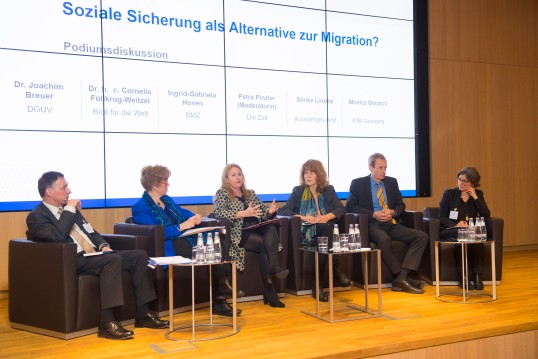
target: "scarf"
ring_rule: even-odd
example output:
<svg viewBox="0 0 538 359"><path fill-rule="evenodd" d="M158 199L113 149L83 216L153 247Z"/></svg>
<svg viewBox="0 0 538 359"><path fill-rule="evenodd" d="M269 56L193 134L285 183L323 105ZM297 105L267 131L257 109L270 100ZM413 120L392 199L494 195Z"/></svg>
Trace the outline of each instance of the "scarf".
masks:
<svg viewBox="0 0 538 359"><path fill-rule="evenodd" d="M318 209L316 206L316 203L312 194L309 187L305 187L303 191L299 212L300 216L304 216L308 215L317 217ZM311 225L301 225L302 244L311 245L312 239L316 237L316 225L315 224ZM317 193L318 203L319 207L319 211L322 215L326 214L324 200L324 198L321 193Z"/></svg>
<svg viewBox="0 0 538 359"><path fill-rule="evenodd" d="M146 191L144 192L143 197L157 222L159 224L165 227L170 226L174 226L176 225L160 206L159 207ZM170 196L165 195L159 198L165 204L165 208L176 218L178 225L188 219L182 216L180 207L174 202ZM165 240L165 254L168 256L175 256L175 252L172 243L172 239L168 240ZM192 246L196 246L197 238L194 234L193 236L184 237ZM205 235L204 237L204 244L205 242Z"/></svg>

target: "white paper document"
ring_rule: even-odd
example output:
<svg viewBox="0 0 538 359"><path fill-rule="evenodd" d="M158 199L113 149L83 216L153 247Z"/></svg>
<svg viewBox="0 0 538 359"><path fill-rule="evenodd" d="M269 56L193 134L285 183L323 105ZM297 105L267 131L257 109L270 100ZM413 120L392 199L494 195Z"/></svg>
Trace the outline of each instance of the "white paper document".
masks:
<svg viewBox="0 0 538 359"><path fill-rule="evenodd" d="M219 230L226 228L223 226L215 226L211 227L205 227L193 228L185 231L180 237L184 237L200 233L214 231L221 231Z"/></svg>
<svg viewBox="0 0 538 359"><path fill-rule="evenodd" d="M180 256L172 256L168 257L150 257L149 262L150 265L164 265L183 264L189 264L193 261L191 259Z"/></svg>

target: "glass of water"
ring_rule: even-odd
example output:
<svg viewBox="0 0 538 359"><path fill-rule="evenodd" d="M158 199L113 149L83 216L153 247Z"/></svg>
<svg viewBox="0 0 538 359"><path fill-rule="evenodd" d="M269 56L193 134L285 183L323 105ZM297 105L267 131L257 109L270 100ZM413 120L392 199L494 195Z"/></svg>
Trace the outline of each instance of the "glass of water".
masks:
<svg viewBox="0 0 538 359"><path fill-rule="evenodd" d="M328 253L328 237L325 237L321 236L317 238L318 240L318 251L321 253Z"/></svg>
<svg viewBox="0 0 538 359"><path fill-rule="evenodd" d="M344 251L349 251L349 234L340 234L340 247L341 251L346 252Z"/></svg>

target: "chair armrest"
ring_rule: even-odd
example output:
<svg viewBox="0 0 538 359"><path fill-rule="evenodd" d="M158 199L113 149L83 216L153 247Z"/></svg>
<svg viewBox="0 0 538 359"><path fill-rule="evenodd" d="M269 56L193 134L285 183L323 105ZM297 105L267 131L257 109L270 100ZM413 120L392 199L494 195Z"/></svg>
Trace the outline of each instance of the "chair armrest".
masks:
<svg viewBox="0 0 538 359"><path fill-rule="evenodd" d="M405 211L400 214L400 218L403 220L403 224L410 228L421 230L422 230L423 226L422 222L423 218L423 212L417 211Z"/></svg>
<svg viewBox="0 0 538 359"><path fill-rule="evenodd" d="M424 217L423 222L422 230L428 234L430 239L430 243L434 243L435 241L439 241L440 237L440 220L437 218L425 218Z"/></svg>
<svg viewBox="0 0 538 359"><path fill-rule="evenodd" d="M110 244L111 248L115 250L124 250L139 249L146 250L146 236L133 235L111 234L101 234L105 241Z"/></svg>
<svg viewBox="0 0 538 359"><path fill-rule="evenodd" d="M114 234L120 234L145 237L146 239L144 248L150 257L164 257L164 227L159 225L145 225L121 222L114 224Z"/></svg>
<svg viewBox="0 0 538 359"><path fill-rule="evenodd" d="M14 322L46 327L48 317L57 317L59 323L68 318L74 318L76 313L77 283L78 277L76 271L77 246L73 243L35 242L25 239L16 239L9 242L9 262L8 266L9 288L9 312L10 320ZM47 316L43 316L43 309L47 312ZM54 330L62 330L59 328L48 328Z"/></svg>
<svg viewBox="0 0 538 359"><path fill-rule="evenodd" d="M502 276L503 249L503 237L504 223L504 219L500 218L491 217L492 223L492 239L495 243L495 250L496 272L496 280L501 280Z"/></svg>

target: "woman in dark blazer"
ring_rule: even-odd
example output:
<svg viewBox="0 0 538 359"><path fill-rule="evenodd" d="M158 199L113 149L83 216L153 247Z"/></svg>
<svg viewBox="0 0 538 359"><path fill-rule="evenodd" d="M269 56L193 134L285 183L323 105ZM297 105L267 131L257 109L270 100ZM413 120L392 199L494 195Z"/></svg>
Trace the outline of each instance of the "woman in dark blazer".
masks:
<svg viewBox="0 0 538 359"><path fill-rule="evenodd" d="M468 228L470 218L484 217L486 224L487 232L491 234L491 226L490 211L485 201L483 192L475 188L480 187L480 173L473 167L465 167L457 172L457 187L452 189L445 190L440 202L439 217L441 226L440 239L446 241L456 241L458 234L458 229L463 228ZM483 249L481 245L471 245L468 245L468 258L467 258L469 269L470 277L474 281L468 280L468 289L482 290L484 286L482 280L483 256ZM463 287L461 254L456 253L456 257L460 281L458 286Z"/></svg>
<svg viewBox="0 0 538 359"><path fill-rule="evenodd" d="M292 193L284 206L278 210L278 215L293 216L299 216L304 224L308 224L302 226L302 245L310 247L317 247L317 237L321 236L325 236L329 238L329 247L332 247L332 239L333 227L344 214L345 216L346 211L337 195L333 186L329 184L326 172L322 164L319 160L310 159L302 165L300 173L300 185L293 188ZM333 263L334 269L333 273L335 286L348 286L352 283L339 266L338 256L333 256ZM327 256L320 256L318 263L320 273L324 273L327 263ZM320 289L320 301L328 301L327 295ZM316 299L315 285L314 283L312 295ZM321 282L319 288L323 288ZM320 278L324 277L320 274Z"/></svg>

